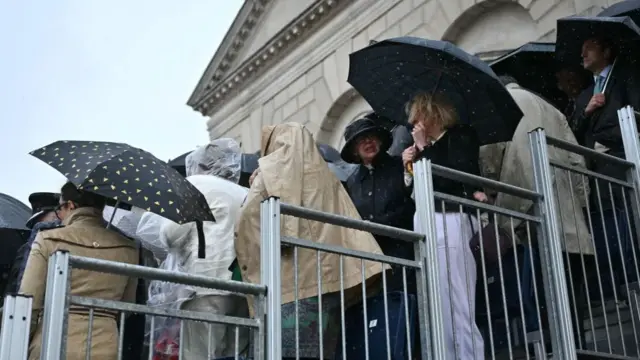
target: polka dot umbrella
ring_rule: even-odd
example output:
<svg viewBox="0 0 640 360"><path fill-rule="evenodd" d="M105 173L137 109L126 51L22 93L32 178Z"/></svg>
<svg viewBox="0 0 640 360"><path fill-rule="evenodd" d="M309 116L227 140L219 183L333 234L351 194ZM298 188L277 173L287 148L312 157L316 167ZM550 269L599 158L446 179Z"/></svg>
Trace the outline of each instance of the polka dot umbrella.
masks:
<svg viewBox="0 0 640 360"><path fill-rule="evenodd" d="M81 190L92 192L157 214L180 224L191 222L215 221L204 195L176 171L167 164L146 151L121 143L90 141L58 141L29 153L46 163L61 173Z"/></svg>

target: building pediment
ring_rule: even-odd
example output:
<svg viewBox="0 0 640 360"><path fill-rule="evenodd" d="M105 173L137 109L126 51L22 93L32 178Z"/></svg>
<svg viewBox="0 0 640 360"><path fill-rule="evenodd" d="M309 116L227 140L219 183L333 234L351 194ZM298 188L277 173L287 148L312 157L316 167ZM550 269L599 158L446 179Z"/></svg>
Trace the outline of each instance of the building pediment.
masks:
<svg viewBox="0 0 640 360"><path fill-rule="evenodd" d="M349 1L341 0L246 0L187 103L190 107L204 115L211 113L233 94L241 90L253 79L257 78L277 60L288 53L301 41L305 39L332 17Z"/></svg>

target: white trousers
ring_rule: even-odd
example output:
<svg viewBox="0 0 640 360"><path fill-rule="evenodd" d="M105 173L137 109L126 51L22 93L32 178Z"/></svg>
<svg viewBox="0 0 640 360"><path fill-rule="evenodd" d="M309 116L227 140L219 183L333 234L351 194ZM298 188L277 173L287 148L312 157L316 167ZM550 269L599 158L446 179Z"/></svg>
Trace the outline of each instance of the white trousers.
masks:
<svg viewBox="0 0 640 360"><path fill-rule="evenodd" d="M484 359L484 345L482 336L475 322L475 290L477 277L475 260L468 243L478 227L476 219L465 214L453 213L436 213L437 242L439 281L444 329L445 343L448 359L457 360ZM416 230L421 228L414 215L414 226Z"/></svg>

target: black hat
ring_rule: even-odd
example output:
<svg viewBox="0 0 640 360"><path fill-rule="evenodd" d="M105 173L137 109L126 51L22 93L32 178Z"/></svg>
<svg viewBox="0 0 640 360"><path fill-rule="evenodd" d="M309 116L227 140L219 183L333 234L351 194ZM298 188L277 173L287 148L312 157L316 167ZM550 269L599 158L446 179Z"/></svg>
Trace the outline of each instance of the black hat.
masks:
<svg viewBox="0 0 640 360"><path fill-rule="evenodd" d="M31 205L32 209L32 216L27 220L26 227L30 229L34 226L40 216L48 212L53 211L59 204L60 198L60 194L55 193L41 192L36 193L32 193L28 199Z"/></svg>
<svg viewBox="0 0 640 360"><path fill-rule="evenodd" d="M341 156L344 161L356 164L361 162L354 153L353 148L356 139L360 136L367 133L375 134L381 140L380 152L386 152L392 144L392 136L389 130L382 126L372 118L376 115L372 113L351 123L346 129L344 134L345 142L341 152Z"/></svg>

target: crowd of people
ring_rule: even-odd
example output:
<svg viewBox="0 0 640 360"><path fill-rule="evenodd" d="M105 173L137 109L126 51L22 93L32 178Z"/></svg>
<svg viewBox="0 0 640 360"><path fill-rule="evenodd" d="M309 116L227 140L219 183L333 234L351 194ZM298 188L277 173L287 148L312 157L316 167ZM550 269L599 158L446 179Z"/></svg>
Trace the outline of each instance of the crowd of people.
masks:
<svg viewBox="0 0 640 360"><path fill-rule="evenodd" d="M30 294L34 300L29 359L40 359L47 262L53 253L63 249L75 255L148 266L230 280L260 283L260 203L268 197L277 197L283 202L409 230L420 230L422 225L416 213L413 164L424 157L443 167L533 190L534 183L528 133L542 127L548 136L618 157L625 157L616 110L628 104L640 109L640 90L633 62L616 60L620 50L613 40L598 36L583 41L581 54L582 64L563 64L551 70L557 78L557 86L570 101L561 111L554 102L518 83L517 74L502 74L500 80L523 114L510 141L486 144L479 138L476 126L464 119L454 101L437 92L424 90L412 94L404 109L406 123L390 130L385 124L393 123L376 109L350 124L344 132L345 144L339 155L355 169L343 183L330 170L310 132L302 124L286 123L263 128L258 168L251 175L248 188L239 185L242 155L239 144L232 139L220 138L186 156L186 180L203 194L216 221L204 222L201 232L195 223L179 224L154 213L137 208L125 210L108 206L108 198L68 181L57 193L35 193L29 198L34 212L26 225L32 234L16 255L6 292ZM403 301L409 302L413 328L405 335L414 346L393 354L396 359L420 353L415 312L416 276L399 266L386 267L340 255L282 248L282 358L360 358L365 350L358 337L362 325L349 322L360 318L364 301L375 316L381 296L389 296L388 311L404 312ZM476 290L480 265L495 266L469 245L478 232L493 223L514 244L525 244L532 236L526 221L507 216L477 217L475 212L462 211L459 204L444 202L435 206L436 237L446 352L454 359L484 359L486 335L477 324ZM148 316L131 315L121 330L116 311L93 310L91 340L88 333L89 310L72 305L68 317L67 359L85 359L88 342L92 359L118 359L118 336L125 337L125 359L140 359L145 351L172 358L182 349L184 359L223 359L246 353L251 337L248 331L227 325L212 325L189 321L182 328L176 319L157 320L150 329ZM615 245L611 228L626 229L634 226L627 221L628 198L604 181L586 181L572 172L556 172L554 179L568 273L584 272L584 257L596 258ZM73 270L69 286L72 295L248 318L253 305L241 295L221 291L80 270ZM351 229L283 216L281 235L372 253L414 260L414 244ZM432 190L450 196L493 205L526 214L534 213L533 201L434 176ZM627 173L611 162L587 159L567 151L549 148L550 161L624 180ZM637 265L630 256L595 268L609 273L600 289L606 299L623 280L635 281ZM348 346L341 346L341 305L347 304L346 327L359 330L346 334ZM623 241L616 240L622 254L635 253L633 232L625 233ZM386 353L384 343L369 342L370 349ZM578 287L588 293L594 290L587 285L592 273ZM153 331L155 342L146 350L142 346ZM204 233L205 257L200 256L200 233ZM362 282L367 286L367 300L363 299ZM584 336L576 325L576 338ZM379 279L384 276L384 294Z"/></svg>

